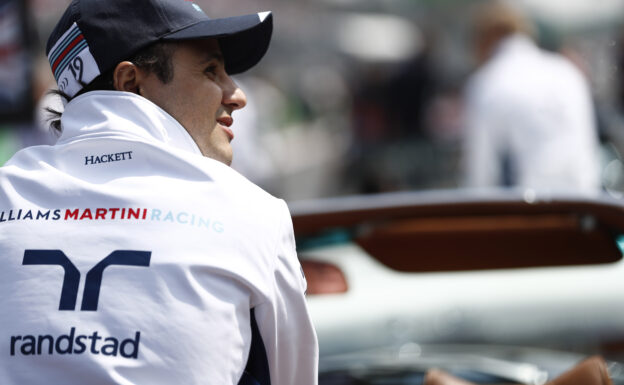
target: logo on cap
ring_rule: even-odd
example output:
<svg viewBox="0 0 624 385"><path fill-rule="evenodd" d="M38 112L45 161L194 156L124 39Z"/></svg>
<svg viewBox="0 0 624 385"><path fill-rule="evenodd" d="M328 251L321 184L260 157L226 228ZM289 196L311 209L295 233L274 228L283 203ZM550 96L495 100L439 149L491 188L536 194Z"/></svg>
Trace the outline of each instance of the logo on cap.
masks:
<svg viewBox="0 0 624 385"><path fill-rule="evenodd" d="M200 6L194 3L193 0L183 0L183 1L192 3L192 5L194 8L194 9L203 14L204 13L202 9L201 10Z"/></svg>
<svg viewBox="0 0 624 385"><path fill-rule="evenodd" d="M87 84L100 74L99 69L90 51L87 43L82 33L75 22L61 37L51 49L48 57L54 76L61 91L72 97L82 89L84 84Z"/></svg>

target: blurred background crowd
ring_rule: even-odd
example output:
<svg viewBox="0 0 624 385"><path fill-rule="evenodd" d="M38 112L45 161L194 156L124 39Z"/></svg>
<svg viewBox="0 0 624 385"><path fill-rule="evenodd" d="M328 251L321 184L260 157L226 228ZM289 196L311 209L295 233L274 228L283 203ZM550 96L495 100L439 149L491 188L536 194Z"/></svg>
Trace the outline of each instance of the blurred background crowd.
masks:
<svg viewBox="0 0 624 385"><path fill-rule="evenodd" d="M253 70L235 78L248 95L248 107L234 115L235 168L268 191L287 200L405 190L421 190L502 185L607 192L619 199L624 193L624 24L624 0L515 0L510 9L485 9L483 0L195 0L207 14L217 18L272 9L275 16L274 40L265 59ZM70 0L0 0L0 162L4 162L21 147L55 142L47 126L44 107L58 102L46 94L55 84L44 53L47 37ZM567 173L569 179L540 186L540 179L551 182ZM524 167L540 169L539 176L529 177ZM556 141L554 147L541 146ZM521 153L533 163L523 161ZM572 172L557 168L567 166Z"/></svg>

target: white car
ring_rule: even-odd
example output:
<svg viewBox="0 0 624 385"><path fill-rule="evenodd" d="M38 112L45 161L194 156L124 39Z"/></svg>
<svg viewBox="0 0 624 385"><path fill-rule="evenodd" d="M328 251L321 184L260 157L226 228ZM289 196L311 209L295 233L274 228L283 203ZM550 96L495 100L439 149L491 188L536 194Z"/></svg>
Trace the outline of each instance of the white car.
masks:
<svg viewBox="0 0 624 385"><path fill-rule="evenodd" d="M309 306L319 338L322 370L336 364L336 357L389 348L423 350L422 345L473 344L493 346L527 346L617 357L624 352L624 264L621 257L624 240L624 203L606 196L540 195L533 192L495 191L477 194L464 191L436 191L420 193L400 193L327 199L290 204L302 265L308 281Z"/></svg>

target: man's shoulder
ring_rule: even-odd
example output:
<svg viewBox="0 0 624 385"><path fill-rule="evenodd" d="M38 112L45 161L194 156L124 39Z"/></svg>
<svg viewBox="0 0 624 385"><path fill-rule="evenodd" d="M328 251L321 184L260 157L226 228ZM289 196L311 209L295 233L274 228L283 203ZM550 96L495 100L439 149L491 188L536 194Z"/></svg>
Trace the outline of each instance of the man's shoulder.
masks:
<svg viewBox="0 0 624 385"><path fill-rule="evenodd" d="M262 212L270 213L273 218L276 210L281 212L286 205L283 200L274 196L231 167L212 159L204 158L201 162L200 167L206 169L207 180L209 180L219 192L219 196L231 205L236 206L250 210L250 214L261 215Z"/></svg>
<svg viewBox="0 0 624 385"><path fill-rule="evenodd" d="M548 67L553 75L555 74L560 77L568 77L568 79L572 79L582 81L584 80L584 76L581 70L571 59L564 55L559 53L555 52L544 51L543 55L544 61L548 63Z"/></svg>
<svg viewBox="0 0 624 385"><path fill-rule="evenodd" d="M278 199L251 181L245 176L228 165L224 164L219 161L209 158L204 157L198 161L200 167L205 170L209 179L216 183L221 185L223 189L227 189L234 195L242 195L246 196L251 195L260 199L264 199L273 200Z"/></svg>
<svg viewBox="0 0 624 385"><path fill-rule="evenodd" d="M230 167L218 161L168 147L160 147L150 143L130 143L124 147L125 141L117 141L109 147L130 148L131 156L126 156L126 162L111 162L107 159L100 162L88 160L85 166L84 154L91 153L78 146L71 148L65 145L55 146L38 146L26 148L19 151L1 168L2 174L21 175L27 178L37 177L42 184L49 174L61 179L59 183L65 181L65 175L68 182L104 185L113 184L133 189L152 189L172 191L181 199L194 199L195 195L213 191L217 196L227 197L229 201L243 201L263 202L263 205L272 205L279 200ZM101 151L92 156L103 158Z"/></svg>

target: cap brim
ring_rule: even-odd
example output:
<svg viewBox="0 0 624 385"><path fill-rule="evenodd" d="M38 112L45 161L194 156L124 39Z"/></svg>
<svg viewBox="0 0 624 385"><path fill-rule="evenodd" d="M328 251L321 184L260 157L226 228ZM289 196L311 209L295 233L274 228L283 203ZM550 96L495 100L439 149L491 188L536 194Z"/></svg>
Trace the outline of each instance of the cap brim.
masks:
<svg viewBox="0 0 624 385"><path fill-rule="evenodd" d="M163 37L162 40L183 40L209 38L218 38L225 62L226 70L229 74L236 74L248 70L260 61L268 49L271 38L273 26L273 19L271 12L217 19L205 20Z"/></svg>

